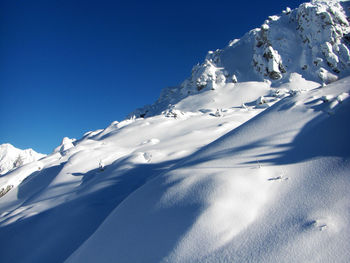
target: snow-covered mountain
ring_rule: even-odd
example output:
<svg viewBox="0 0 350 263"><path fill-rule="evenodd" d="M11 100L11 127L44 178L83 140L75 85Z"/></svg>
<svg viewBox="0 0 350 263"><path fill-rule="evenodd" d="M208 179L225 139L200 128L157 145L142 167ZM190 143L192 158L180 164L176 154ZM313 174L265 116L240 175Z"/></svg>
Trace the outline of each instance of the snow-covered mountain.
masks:
<svg viewBox="0 0 350 263"><path fill-rule="evenodd" d="M270 16L259 28L251 30L240 39L231 40L226 48L213 51L209 51L204 62L193 67L191 76L178 87L174 87L163 90L159 98L155 103L136 110L130 116L142 117L153 116L159 114L188 96L209 90L219 89L229 83L252 81L270 81L274 87L290 80L291 74L298 73L309 80L327 84L350 74L350 56L349 47L350 41L349 12L350 2L342 1L322 1L318 0L311 3L303 3L299 8L292 10L288 8L278 15Z"/></svg>
<svg viewBox="0 0 350 263"><path fill-rule="evenodd" d="M37 160L42 158L46 156L46 155L35 152L33 149L29 149L23 150L16 148L12 145L7 143L8 144L1 144L0 147L0 175L2 175L20 166Z"/></svg>
<svg viewBox="0 0 350 263"><path fill-rule="evenodd" d="M0 178L0 188L14 187L0 198L0 234L2 241L0 252L1 262L348 262L350 258L350 192L350 146L349 142L350 84L347 34L349 33L348 16L349 3L337 1L313 1L293 10L287 9L278 16L271 16L261 28L250 31L242 39L231 41L228 47L209 53L204 63L194 67L191 77L178 87L164 90L157 102L136 111L122 122L112 122L107 128L86 133L80 140L64 138L61 145L46 157L18 168Z"/></svg>

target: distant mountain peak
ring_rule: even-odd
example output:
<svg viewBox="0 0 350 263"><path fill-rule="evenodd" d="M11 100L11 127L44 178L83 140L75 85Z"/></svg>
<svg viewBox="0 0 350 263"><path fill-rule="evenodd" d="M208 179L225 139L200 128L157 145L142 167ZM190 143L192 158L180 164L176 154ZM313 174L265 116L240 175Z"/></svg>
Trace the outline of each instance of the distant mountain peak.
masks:
<svg viewBox="0 0 350 263"><path fill-rule="evenodd" d="M16 148L12 145L8 143L5 143L0 145L0 175L6 174L8 172L14 169L23 165L37 160L40 159L46 155L35 152L33 149L27 149L23 150Z"/></svg>

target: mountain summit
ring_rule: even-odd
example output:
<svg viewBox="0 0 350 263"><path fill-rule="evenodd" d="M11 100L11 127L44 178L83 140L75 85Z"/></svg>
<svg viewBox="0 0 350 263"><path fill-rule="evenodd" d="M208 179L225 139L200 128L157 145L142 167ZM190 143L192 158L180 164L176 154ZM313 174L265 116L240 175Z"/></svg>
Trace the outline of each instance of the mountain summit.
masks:
<svg viewBox="0 0 350 263"><path fill-rule="evenodd" d="M249 32L239 40L233 40L226 48L209 53L203 63L194 67L191 76L178 87L163 90L157 102L136 111L126 120L113 122L104 129L87 132L79 140L64 138L61 144L48 156L20 167L0 177L0 188L7 189L0 199L1 262L250 262L350 262L350 213L349 209L350 167L349 121L350 101L348 2L334 1L313 1L293 10L286 8L280 15L269 17L260 28Z"/></svg>
<svg viewBox="0 0 350 263"><path fill-rule="evenodd" d="M293 10L287 7L281 14L268 17L260 27L252 30L239 39L231 40L226 48L213 51L209 51L203 63L194 66L190 77L183 82L179 87L163 89L159 99L153 104L138 109L128 116L144 117L153 116L162 112L186 97L203 91L219 89L230 83L253 81L266 81L271 82L273 87L289 81L292 74L297 73L309 80L327 84L350 74L350 56L349 47L350 43L349 10L350 2L332 1L314 1L310 3L305 3Z"/></svg>

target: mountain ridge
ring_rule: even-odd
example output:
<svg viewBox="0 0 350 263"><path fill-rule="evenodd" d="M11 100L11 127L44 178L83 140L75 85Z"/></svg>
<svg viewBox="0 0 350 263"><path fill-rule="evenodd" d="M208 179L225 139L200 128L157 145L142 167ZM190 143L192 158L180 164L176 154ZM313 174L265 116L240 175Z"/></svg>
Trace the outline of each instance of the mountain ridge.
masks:
<svg viewBox="0 0 350 263"><path fill-rule="evenodd" d="M288 81L292 73L298 73L308 80L315 81L321 84L327 84L350 73L350 61L349 42L350 38L349 15L350 4L346 1L311 1L313 2L301 4L297 9L286 8L281 14L271 16L258 28L251 30L240 39L231 40L226 48L209 51L203 63L194 66L190 77L183 82L180 86L163 89L158 100L153 104L137 109L128 115L128 118L154 116L170 108L175 104L186 97L203 91L222 88L225 84L250 81L263 81L272 82L272 85L278 85Z"/></svg>

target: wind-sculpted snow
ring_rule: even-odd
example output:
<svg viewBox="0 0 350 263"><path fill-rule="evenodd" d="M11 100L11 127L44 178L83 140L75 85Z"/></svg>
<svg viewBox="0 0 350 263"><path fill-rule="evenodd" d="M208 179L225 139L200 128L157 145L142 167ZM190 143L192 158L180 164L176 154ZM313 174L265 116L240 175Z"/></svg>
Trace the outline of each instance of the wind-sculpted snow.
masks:
<svg viewBox="0 0 350 263"><path fill-rule="evenodd" d="M120 122L114 121L107 128L85 133L80 140L66 138L49 156L20 167L0 177L0 186L5 187L0 203L1 262L250 262L348 262L350 258L350 213L349 209L350 165L349 123L350 105L350 80L346 55L348 27L345 11L346 2L316 1L302 5L296 10L287 9L279 16L270 16L260 29L252 30L241 39L232 41L226 49L209 52L205 62L194 67L192 74L180 87L166 89L155 104L139 110L130 118Z"/></svg>
<svg viewBox="0 0 350 263"><path fill-rule="evenodd" d="M346 138L350 131L350 125L345 121L349 114L349 78L326 87L304 92L285 98L254 118L179 162L165 173L148 182L132 194L119 206L115 209L98 229L73 255L67 262L110 262L117 258L119 262L304 262L314 261L333 262L346 262L349 257L350 239L348 201L350 197L347 189L350 185L348 174L350 167L350 146Z"/></svg>
<svg viewBox="0 0 350 263"><path fill-rule="evenodd" d="M103 131L89 133L63 153L55 152L38 162L22 167L6 176L16 186L0 199L1 218L0 233L6 243L1 247L2 261L36 262L40 261L61 262L68 258L68 262L204 262L230 262L234 261L265 262L287 261L291 252L293 261L309 261L315 257L329 262L336 258L341 262L348 258L349 225L347 207L349 180L347 174L349 170L349 144L346 138L350 128L346 121L349 111L349 79L340 80L326 87L319 88L295 75L290 83L274 91L278 94L288 91L283 97L264 97L270 106L266 109L254 101L239 107L223 107L219 116L215 114L215 104L210 104L206 93L198 94L195 100L208 107L196 113L185 111L183 116L178 118L161 115L145 119L141 118L112 124ZM217 95L216 102L229 103L226 96ZM188 107L194 103L190 101L180 107ZM257 87L258 83L247 83Z"/></svg>
<svg viewBox="0 0 350 263"><path fill-rule="evenodd" d="M45 158L19 168L3 177L3 183L13 185L13 189L6 193L0 200L0 234L6 242L0 249L2 262L39 262L43 259L50 262L62 262L74 252L99 226L114 209L123 203L127 197L147 182L167 171L180 160L261 112L264 108L256 107L255 102L245 107L230 107L227 100L220 103L224 96L218 96L215 105L208 100L209 93L199 94L207 108L201 112L185 112L179 117L161 115L146 119L142 118L113 123L104 130L86 133L82 139L73 141L65 137L62 144L51 154ZM265 94L270 92L268 87L264 86L259 94L248 99L253 100L260 94ZM222 105L220 117L215 116L217 103ZM266 96L272 101L267 104L272 105L277 98ZM16 253L21 248L21 254Z"/></svg>

